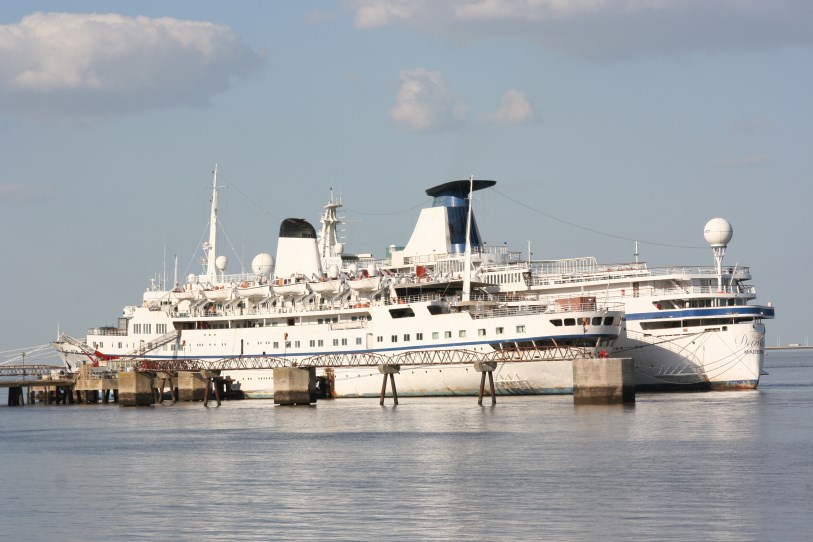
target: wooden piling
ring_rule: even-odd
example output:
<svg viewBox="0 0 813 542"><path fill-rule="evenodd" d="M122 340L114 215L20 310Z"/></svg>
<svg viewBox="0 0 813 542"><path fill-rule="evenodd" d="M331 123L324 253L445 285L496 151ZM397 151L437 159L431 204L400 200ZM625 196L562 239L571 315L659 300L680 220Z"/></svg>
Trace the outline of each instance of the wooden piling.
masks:
<svg viewBox="0 0 813 542"><path fill-rule="evenodd" d="M394 405L398 405L397 389L395 383L394 375L400 372L400 366L392 364L384 364L378 366L379 372L383 375L383 379L380 400L380 405L384 405L385 400L388 376L392 387L392 394Z"/></svg>
<svg viewBox="0 0 813 542"><path fill-rule="evenodd" d="M479 388L478 401L478 405L482 405L485 385L486 375L487 373L488 377L490 390L490 394L492 399L492 405L496 405L496 394L493 376L493 371L496 370L496 363L488 362L475 362L474 367L476 371L481 373L481 380Z"/></svg>

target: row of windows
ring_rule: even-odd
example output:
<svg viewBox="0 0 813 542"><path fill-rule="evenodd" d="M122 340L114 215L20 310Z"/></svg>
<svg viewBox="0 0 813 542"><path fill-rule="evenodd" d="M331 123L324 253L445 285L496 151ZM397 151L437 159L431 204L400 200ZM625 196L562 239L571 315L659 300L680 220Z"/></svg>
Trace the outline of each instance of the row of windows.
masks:
<svg viewBox="0 0 813 542"><path fill-rule="evenodd" d="M603 317L598 316L591 319L586 317L582 318L578 318L552 319L551 322L554 326L562 326L589 325L598 326L602 325L608 326L613 325L614 317Z"/></svg>
<svg viewBox="0 0 813 542"><path fill-rule="evenodd" d="M526 330L525 325L516 325L516 333L525 333ZM457 338L467 338L467 330L458 330ZM487 333L485 328L481 328L477 330L478 337L485 337ZM495 335L504 335L504 327L495 327ZM443 338L448 339L452 338L453 332L449 330L443 332ZM424 337L424 333L415 333L415 341L422 341ZM402 335L404 343L411 340L411 334L406 333ZM431 337L434 341L440 339L440 332L433 332ZM393 344L399 341L399 335L393 334L390 339ZM379 343L384 342L384 336L377 336L375 340Z"/></svg>

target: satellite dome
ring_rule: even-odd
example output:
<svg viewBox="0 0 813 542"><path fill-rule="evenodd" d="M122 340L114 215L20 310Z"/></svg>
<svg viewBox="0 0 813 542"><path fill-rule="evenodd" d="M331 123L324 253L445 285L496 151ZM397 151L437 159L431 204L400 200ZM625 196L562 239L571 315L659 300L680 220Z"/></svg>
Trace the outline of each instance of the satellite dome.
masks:
<svg viewBox="0 0 813 542"><path fill-rule="evenodd" d="M253 274L265 277L270 276L274 264L272 255L266 253L260 253L253 258L251 266Z"/></svg>
<svg viewBox="0 0 813 542"><path fill-rule="evenodd" d="M227 266L228 260L226 256L221 255L216 258L215 263L216 266L219 271L224 272Z"/></svg>
<svg viewBox="0 0 813 542"><path fill-rule="evenodd" d="M340 272L338 265L334 264L331 264L329 268L329 277L332 279L337 279L339 275L339 270Z"/></svg>
<svg viewBox="0 0 813 542"><path fill-rule="evenodd" d="M723 218L713 218L705 224L704 233L705 240L713 247L725 247L731 240L733 236L733 228L729 221Z"/></svg>

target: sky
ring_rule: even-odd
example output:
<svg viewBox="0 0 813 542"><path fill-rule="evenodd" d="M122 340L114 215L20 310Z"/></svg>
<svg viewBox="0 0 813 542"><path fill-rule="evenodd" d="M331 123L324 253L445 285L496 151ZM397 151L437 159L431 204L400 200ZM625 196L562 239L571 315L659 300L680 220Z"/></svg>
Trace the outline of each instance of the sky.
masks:
<svg viewBox="0 0 813 542"><path fill-rule="evenodd" d="M279 222L286 217L308 218L315 226L331 191L342 199L346 250L383 257L388 244L406 244L420 209L431 204L426 188L470 176L498 181L494 188L478 192L474 204L481 233L487 244L504 244L542 259L594 256L604 263L632 262L635 239L640 241L640 258L652 266L714 264L702 230L711 217L727 217L735 229L724 263L750 266L759 301L776 305L777 319L767 322L767 344L808 342L813 297L797 274L813 266L810 244L813 159L813 4L807 0L470 0L138 1L3 1L0 5L0 234L7 264L1 269L5 308L0 313L0 353L47 343L61 330L82 338L89 327L114 324L124 306L138 304L149 281L172 275L177 254L180 276L201 271L199 246L206 234L212 169L218 164L222 221L230 273L248 269L255 253L275 253Z"/></svg>

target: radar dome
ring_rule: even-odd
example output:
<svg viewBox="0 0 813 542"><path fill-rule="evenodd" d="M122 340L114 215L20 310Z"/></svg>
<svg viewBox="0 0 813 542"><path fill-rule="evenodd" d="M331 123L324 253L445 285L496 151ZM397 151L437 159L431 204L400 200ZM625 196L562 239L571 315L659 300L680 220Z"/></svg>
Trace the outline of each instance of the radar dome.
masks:
<svg viewBox="0 0 813 542"><path fill-rule="evenodd" d="M253 273L264 277L270 276L274 264L273 261L273 257L267 253L260 253L253 258L251 266Z"/></svg>
<svg viewBox="0 0 813 542"><path fill-rule="evenodd" d="M337 279L339 276L339 270L340 272L338 265L334 264L331 264L329 268L329 277L332 279Z"/></svg>
<svg viewBox="0 0 813 542"><path fill-rule="evenodd" d="M731 240L733 236L733 228L729 221L723 218L713 218L705 224L704 233L705 240L713 247L725 247Z"/></svg>
<svg viewBox="0 0 813 542"><path fill-rule="evenodd" d="M222 272L224 272L227 266L228 260L226 256L221 255L216 258L215 262L216 268Z"/></svg>
<svg viewBox="0 0 813 542"><path fill-rule="evenodd" d="M351 275L355 275L358 271L358 268L356 264L354 263L355 264L350 264L348 267L348 271Z"/></svg>

